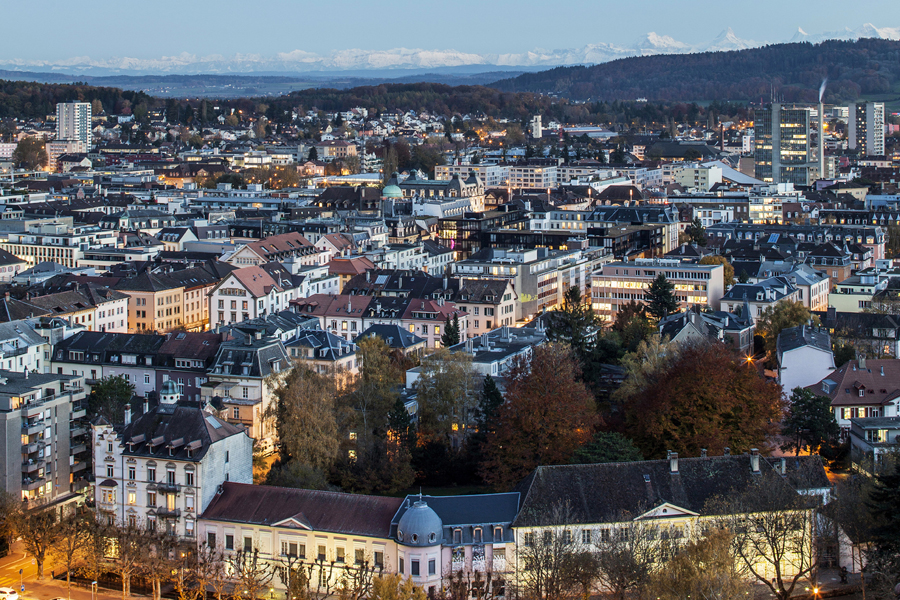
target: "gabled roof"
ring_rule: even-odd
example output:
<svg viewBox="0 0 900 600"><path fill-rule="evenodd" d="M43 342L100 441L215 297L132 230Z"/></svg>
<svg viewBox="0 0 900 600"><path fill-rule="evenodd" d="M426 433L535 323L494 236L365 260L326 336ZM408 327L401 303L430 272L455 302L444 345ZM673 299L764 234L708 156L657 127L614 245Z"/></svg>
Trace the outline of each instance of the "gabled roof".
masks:
<svg viewBox="0 0 900 600"><path fill-rule="evenodd" d="M660 460L582 465L540 466L516 487L524 496L521 509L512 527L541 526L553 507L567 503L571 510L571 524L584 524L620 522L625 518L631 519L665 503L702 515L710 514L707 502L715 497L741 492L762 475L752 473L750 455L738 455L701 458L679 458L677 474L671 474L669 460ZM774 469L764 458L759 459L761 474L773 473ZM789 485L782 478L772 480Z"/></svg>
<svg viewBox="0 0 900 600"><path fill-rule="evenodd" d="M124 291L147 292L158 292L185 287L182 283L162 273L154 273L146 269L134 277L120 282L115 288Z"/></svg>
<svg viewBox="0 0 900 600"><path fill-rule="evenodd" d="M377 336L382 338L389 347L397 349L406 349L420 344L424 344L426 340L410 332L406 329L395 324L373 324L359 335L354 341L357 345L362 339L372 336Z"/></svg>
<svg viewBox="0 0 900 600"><path fill-rule="evenodd" d="M832 352L831 337L827 330L801 325L801 326L784 329L779 335L777 341L777 351L779 356L786 352L806 346L812 347L829 353Z"/></svg>
<svg viewBox="0 0 900 600"><path fill-rule="evenodd" d="M867 360L863 359L862 365L860 360L852 360L827 375L827 377L815 384L805 387L816 394L829 397L833 406L881 406L897 400L900 396L900 359L879 359Z"/></svg>
<svg viewBox="0 0 900 600"><path fill-rule="evenodd" d="M312 530L342 534L387 538L390 534L391 521L404 500L400 498L371 496L356 494L254 485L225 482L222 486L222 491L214 497L200 518L207 520L273 526L280 523L285 527L291 527L290 520L304 525Z"/></svg>
<svg viewBox="0 0 900 600"><path fill-rule="evenodd" d="M234 435L247 435L244 428L225 422L197 407L181 405L168 405L160 404L124 427L120 436L125 445L124 456L154 456L164 460L174 457L181 460L198 461L203 458L213 443Z"/></svg>

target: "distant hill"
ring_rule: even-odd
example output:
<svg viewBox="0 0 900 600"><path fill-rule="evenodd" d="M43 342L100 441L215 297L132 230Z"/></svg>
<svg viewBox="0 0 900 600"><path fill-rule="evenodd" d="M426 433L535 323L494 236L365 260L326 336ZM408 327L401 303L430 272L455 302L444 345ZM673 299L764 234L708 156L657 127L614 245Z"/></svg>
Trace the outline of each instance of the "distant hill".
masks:
<svg viewBox="0 0 900 600"><path fill-rule="evenodd" d="M749 101L770 98L773 90L787 102L809 102L817 100L820 83L828 77L826 102L849 101L863 95L900 93L900 41L876 39L861 39L856 41L830 40L819 44L803 43L778 44L744 50L626 58L594 66L561 67L497 81L490 86L503 91L554 94L574 100L633 100L642 97L652 101L686 101L709 100Z"/></svg>

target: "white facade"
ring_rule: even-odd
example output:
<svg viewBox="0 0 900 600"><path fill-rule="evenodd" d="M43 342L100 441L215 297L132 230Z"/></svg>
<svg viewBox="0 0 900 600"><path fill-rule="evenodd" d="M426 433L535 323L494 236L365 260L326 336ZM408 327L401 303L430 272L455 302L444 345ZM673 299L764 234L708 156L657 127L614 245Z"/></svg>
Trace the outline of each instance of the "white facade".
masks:
<svg viewBox="0 0 900 600"><path fill-rule="evenodd" d="M509 177L509 167L500 165L470 164L462 164L460 165L439 165L435 167L435 179L440 180L450 180L454 175L458 175L460 179L465 180L472 175L477 175L485 187L501 187L506 185Z"/></svg>
<svg viewBox="0 0 900 600"><path fill-rule="evenodd" d="M72 102L68 103L58 103L56 108L57 118L57 140L79 140L84 143L86 148L90 148L92 144L92 108L90 103L80 102Z"/></svg>
<svg viewBox="0 0 900 600"><path fill-rule="evenodd" d="M815 384L829 375L835 368L833 353L811 345L805 345L782 353L778 373L778 382L782 386L784 398L788 398L796 387L804 387Z"/></svg>
<svg viewBox="0 0 900 600"><path fill-rule="evenodd" d="M534 188L538 189L555 188L557 184L557 167L553 166L520 165L509 167L509 187L517 189L524 188Z"/></svg>
<svg viewBox="0 0 900 600"><path fill-rule="evenodd" d="M121 298L113 299L98 305L95 317L95 321L96 331L118 333L128 333L128 304L129 296Z"/></svg>

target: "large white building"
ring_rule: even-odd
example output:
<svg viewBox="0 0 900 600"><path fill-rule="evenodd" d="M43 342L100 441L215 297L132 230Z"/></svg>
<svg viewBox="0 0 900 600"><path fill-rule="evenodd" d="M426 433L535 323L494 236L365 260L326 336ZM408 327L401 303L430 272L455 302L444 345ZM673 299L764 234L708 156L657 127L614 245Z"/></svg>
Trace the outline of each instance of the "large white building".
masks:
<svg viewBox="0 0 900 600"><path fill-rule="evenodd" d="M95 496L100 516L107 522L163 530L178 536L190 538L195 537L197 519L216 494L218 488L226 481L252 483L252 442L244 428L230 424L198 408L177 404L179 396L175 383L169 380L160 389L160 404L151 410L145 401L142 414L132 422L130 407L126 407L124 426L114 426L102 421L93 425Z"/></svg>
<svg viewBox="0 0 900 600"><path fill-rule="evenodd" d="M885 141L884 137L885 123L885 112L883 103L863 102L851 106L849 117L849 148L859 150L862 156L883 156L885 152Z"/></svg>
<svg viewBox="0 0 900 600"><path fill-rule="evenodd" d="M68 103L58 103L56 108L57 122L57 140L80 140L88 150L92 143L92 108L90 103L78 102L70 102Z"/></svg>

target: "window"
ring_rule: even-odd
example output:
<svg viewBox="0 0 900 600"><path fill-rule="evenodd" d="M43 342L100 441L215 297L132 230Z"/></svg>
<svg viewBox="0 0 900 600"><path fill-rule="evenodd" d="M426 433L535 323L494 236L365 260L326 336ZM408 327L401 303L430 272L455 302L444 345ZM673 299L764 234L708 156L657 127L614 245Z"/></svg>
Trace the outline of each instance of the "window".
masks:
<svg viewBox="0 0 900 600"><path fill-rule="evenodd" d="M281 553L283 556L296 557L298 556L298 546L296 542L281 541Z"/></svg>
<svg viewBox="0 0 900 600"><path fill-rule="evenodd" d="M252 539L250 536L245 536L243 542L243 550L246 552L252 552L253 548L253 544Z"/></svg>
<svg viewBox="0 0 900 600"><path fill-rule="evenodd" d="M525 546L529 546L529 547L534 545L534 532L524 533L524 542Z"/></svg>
<svg viewBox="0 0 900 600"><path fill-rule="evenodd" d="M317 559L323 562L326 558L326 549L325 545L319 545L318 548Z"/></svg>
<svg viewBox="0 0 900 600"><path fill-rule="evenodd" d="M194 486L194 473L189 471L185 473L185 484L188 486Z"/></svg>
<svg viewBox="0 0 900 600"><path fill-rule="evenodd" d="M435 575L436 573L436 560L431 558L428 562L428 575Z"/></svg>
<svg viewBox="0 0 900 600"><path fill-rule="evenodd" d="M413 576L420 576L419 560L411 560L410 566L411 566L410 570L410 574Z"/></svg>
<svg viewBox="0 0 900 600"><path fill-rule="evenodd" d="M113 443L111 442L110 441L107 445L107 452L113 452Z"/></svg>
<svg viewBox="0 0 900 600"><path fill-rule="evenodd" d="M147 472L147 481L150 482L155 482L156 480L156 468L154 467L148 467Z"/></svg>
<svg viewBox="0 0 900 600"><path fill-rule="evenodd" d="M499 527L499 526L494 528L494 533L493 535L494 537L493 542L502 541L503 537L503 531L502 527Z"/></svg>
<svg viewBox="0 0 900 600"><path fill-rule="evenodd" d="M188 537L194 537L194 520L185 520L185 535Z"/></svg>
<svg viewBox="0 0 900 600"><path fill-rule="evenodd" d="M591 542L592 534L591 536L592 531L588 529L584 529L581 533L581 542L584 544L590 544Z"/></svg>
<svg viewBox="0 0 900 600"><path fill-rule="evenodd" d="M106 469L107 477L110 478L114 477L114 466L112 465L107 465Z"/></svg>
<svg viewBox="0 0 900 600"><path fill-rule="evenodd" d="M401 557L399 559L399 572L400 574L404 574L404 559L405 558Z"/></svg>
<svg viewBox="0 0 900 600"><path fill-rule="evenodd" d="M234 548L234 536L226 533L225 538L225 548L229 550L233 550Z"/></svg>
<svg viewBox="0 0 900 600"><path fill-rule="evenodd" d="M144 382L145 384L149 384L150 382L150 375L145 373L144 376Z"/></svg>
<svg viewBox="0 0 900 600"><path fill-rule="evenodd" d="M336 562L340 563L344 563L345 561L345 549L340 547L336 548Z"/></svg>
<svg viewBox="0 0 900 600"><path fill-rule="evenodd" d="M129 466L128 469L128 479L132 481L136 480L136 467L134 466Z"/></svg>
<svg viewBox="0 0 900 600"><path fill-rule="evenodd" d="M364 550L362 549L356 549L355 552L355 564L358 565L362 565L364 562L365 557L364 556Z"/></svg>
<svg viewBox="0 0 900 600"><path fill-rule="evenodd" d="M230 455L230 451L226 451L225 462L226 463L230 462L229 461Z"/></svg>
<svg viewBox="0 0 900 600"><path fill-rule="evenodd" d="M185 499L185 508L186 512L193 512L194 510L195 501L194 496L186 496Z"/></svg>
<svg viewBox="0 0 900 600"><path fill-rule="evenodd" d="M136 492L128 492L128 504L131 505L135 505L136 503Z"/></svg>
<svg viewBox="0 0 900 600"><path fill-rule="evenodd" d="M216 546L216 533L214 532L207 532L207 545L211 548L215 548Z"/></svg>
<svg viewBox="0 0 900 600"><path fill-rule="evenodd" d="M479 544L483 542L482 529L480 528L475 528L473 532L473 541L474 543Z"/></svg>
<svg viewBox="0 0 900 600"><path fill-rule="evenodd" d="M168 470L167 471L167 483L170 485L175 485L175 471L174 469L170 469Z"/></svg>
<svg viewBox="0 0 900 600"><path fill-rule="evenodd" d="M239 407L233 407L233 418L235 419L239 419L240 417L240 412Z"/></svg>
<svg viewBox="0 0 900 600"><path fill-rule="evenodd" d="M156 507L157 497L156 492L148 492L147 497L147 503L148 507Z"/></svg>
<svg viewBox="0 0 900 600"><path fill-rule="evenodd" d="M563 533L563 539L564 543L569 544L573 543L572 542L572 534L571 530L565 530ZM544 532L547 533L549 532Z"/></svg>

